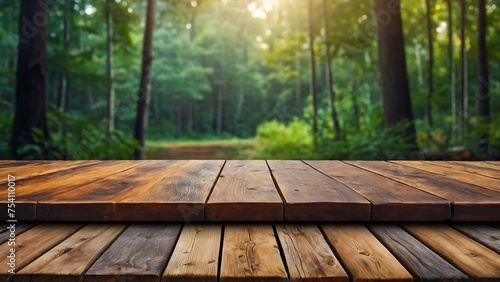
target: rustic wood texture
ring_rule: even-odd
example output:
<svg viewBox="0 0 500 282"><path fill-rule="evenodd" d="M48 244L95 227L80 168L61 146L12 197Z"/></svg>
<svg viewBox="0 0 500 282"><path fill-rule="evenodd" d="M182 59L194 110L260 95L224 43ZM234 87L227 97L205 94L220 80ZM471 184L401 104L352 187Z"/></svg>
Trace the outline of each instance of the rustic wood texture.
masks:
<svg viewBox="0 0 500 282"><path fill-rule="evenodd" d="M368 228L385 246L412 275L415 282L446 281L455 282L464 281L468 281L468 277L420 242L396 225L378 224L373 224Z"/></svg>
<svg viewBox="0 0 500 282"><path fill-rule="evenodd" d="M280 254L272 226L268 225L226 225L224 235L220 276L220 281L287 281L288 277L283 263Z"/></svg>
<svg viewBox="0 0 500 282"><path fill-rule="evenodd" d="M347 224L345 225L322 225L323 231L328 240L335 250L349 274L352 281L412 281L412 276L382 244L362 225Z"/></svg>
<svg viewBox="0 0 500 282"><path fill-rule="evenodd" d="M370 202L354 191L340 182L336 181L312 168L306 164L300 161L268 161L272 174L280 191L285 201L285 221L369 221L371 208ZM344 212L349 209L349 213Z"/></svg>
<svg viewBox="0 0 500 282"><path fill-rule="evenodd" d="M485 188L491 189L496 191L500 191L500 179L496 179L463 171L455 170L451 170L448 168L435 165L428 163L417 161L394 161L394 162L402 165L411 167L427 171L433 173L441 175L451 179L455 179L459 181L481 186Z"/></svg>
<svg viewBox="0 0 500 282"><path fill-rule="evenodd" d="M6 229L14 224L15 235L17 236L33 227L37 225L37 223L33 222L20 222L18 223L6 223L1 225L0 236L0 244L2 244L11 238L11 234L10 229Z"/></svg>
<svg viewBox="0 0 500 282"><path fill-rule="evenodd" d="M419 240L425 244L431 249L454 265L470 277L474 281L498 281L500 274L500 256L496 253L449 226L443 225L419 224L411 225L406 223L403 227Z"/></svg>
<svg viewBox="0 0 500 282"><path fill-rule="evenodd" d="M79 230L84 225L76 224L65 224L43 223L30 229L16 237L15 241L15 271L18 271L59 243ZM0 281L4 281L10 276L8 272L9 269L7 264L8 260L7 256L10 252L10 249L14 247L14 246L9 246L9 242L5 242L0 247L0 254L2 254L0 270Z"/></svg>
<svg viewBox="0 0 500 282"><path fill-rule="evenodd" d="M451 218L451 205L449 201L387 178L339 161L308 161L307 163L338 181L343 183L363 196L372 203L371 219L375 221L443 221Z"/></svg>
<svg viewBox="0 0 500 282"><path fill-rule="evenodd" d="M133 220L138 221L155 220L174 221L182 221L186 222L195 221L203 221L205 218L205 204L209 195L212 190L223 165L225 161L217 160L189 160L191 161L179 163L169 169L167 176L162 179L144 192L140 194L130 194L125 197L120 198L115 204L115 220L121 220L128 221Z"/></svg>
<svg viewBox="0 0 500 282"><path fill-rule="evenodd" d="M285 258L291 281L329 281L333 282L342 281L348 282L348 276L333 253L318 227L314 225L277 225L276 229Z"/></svg>
<svg viewBox="0 0 500 282"><path fill-rule="evenodd" d="M180 232L181 226L177 224L165 225L155 225L135 224L127 228L87 271L84 276L85 280L90 282L111 281L139 281L159 281Z"/></svg>
<svg viewBox="0 0 500 282"><path fill-rule="evenodd" d="M9 174L14 175L17 181L29 178L52 173L82 166L94 164L99 161L49 161L25 162L21 161L20 164L22 165L11 165L3 167L0 167L0 175L5 175ZM0 180L0 184L7 183L7 178Z"/></svg>
<svg viewBox="0 0 500 282"><path fill-rule="evenodd" d="M229 160L226 163L207 203L206 212L206 220L213 221L283 221L283 205L282 200L274 184L268 167L265 161L258 160L244 161Z"/></svg>
<svg viewBox="0 0 500 282"><path fill-rule="evenodd" d="M500 254L500 229L492 226L484 225L459 224L455 224L453 227L478 242L479 242L499 254Z"/></svg>
<svg viewBox="0 0 500 282"><path fill-rule="evenodd" d="M447 178L421 170L393 163L384 162L362 161L349 161L348 163L373 172L377 173L427 192L438 196L452 202L453 208L452 220L457 221L500 221L500 194L495 191L470 184Z"/></svg>
<svg viewBox="0 0 500 282"><path fill-rule="evenodd" d="M440 166L458 170L489 177L497 179L500 179L500 170L492 168L487 164L482 166L483 162L469 162L447 161L448 162L443 161L439 161L429 162L427 161L423 163L432 164Z"/></svg>
<svg viewBox="0 0 500 282"><path fill-rule="evenodd" d="M220 246L222 231L222 225L185 225L167 266L163 274L162 281L195 281L204 282L217 281L218 277L218 271Z"/></svg>
<svg viewBox="0 0 500 282"><path fill-rule="evenodd" d="M93 264L99 256L121 233L127 226L123 224L103 225L105 224L89 224L81 229L58 245L25 267L16 274L16 281L37 281L41 282L60 281L73 281L77 282L82 280L84 271Z"/></svg>

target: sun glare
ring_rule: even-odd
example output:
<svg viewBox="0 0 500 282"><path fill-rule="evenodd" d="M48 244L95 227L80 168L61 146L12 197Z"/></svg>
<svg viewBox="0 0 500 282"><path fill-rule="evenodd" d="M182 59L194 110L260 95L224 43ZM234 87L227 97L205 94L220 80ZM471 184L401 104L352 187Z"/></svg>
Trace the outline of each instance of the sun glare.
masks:
<svg viewBox="0 0 500 282"><path fill-rule="evenodd" d="M251 13L254 18L266 19L269 12L275 9L279 6L278 4L278 0L263 0L261 1L254 1L250 3L247 7L247 10Z"/></svg>

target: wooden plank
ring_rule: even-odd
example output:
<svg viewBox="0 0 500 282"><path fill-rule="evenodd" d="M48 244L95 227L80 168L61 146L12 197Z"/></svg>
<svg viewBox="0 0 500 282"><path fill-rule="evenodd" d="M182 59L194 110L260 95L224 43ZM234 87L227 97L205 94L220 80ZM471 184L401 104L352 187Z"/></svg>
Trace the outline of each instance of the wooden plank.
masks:
<svg viewBox="0 0 500 282"><path fill-rule="evenodd" d="M495 191L441 176L417 169L393 163L383 162L357 161L348 162L359 167L382 175L446 199L452 202L453 208L452 220L457 221L500 221L500 194Z"/></svg>
<svg viewBox="0 0 500 282"><path fill-rule="evenodd" d="M5 175L10 174L16 177L16 181L29 178L52 173L68 169L94 164L98 162L93 160L88 160L84 161L48 161L26 162L15 162L16 166L12 165L0 168L0 175ZM0 180L0 184L6 183L8 181L5 179Z"/></svg>
<svg viewBox="0 0 500 282"><path fill-rule="evenodd" d="M378 224L369 225L370 230L403 265L412 275L415 281L451 281L455 282L464 281L468 281L468 277L420 242L396 225Z"/></svg>
<svg viewBox="0 0 500 282"><path fill-rule="evenodd" d="M7 263L11 260L7 256L12 248L15 248L15 271L16 273L21 269L50 249L79 230L84 225L78 224L65 224L43 223L28 230L16 237L15 246L6 242L0 245L0 254L6 254L1 257L0 276L0 281L6 281L10 275L8 271L10 269Z"/></svg>
<svg viewBox="0 0 500 282"><path fill-rule="evenodd" d="M348 282L348 276L333 253L318 227L314 225L277 225L276 229L286 261L291 281L329 281L333 282L340 281Z"/></svg>
<svg viewBox="0 0 500 282"><path fill-rule="evenodd" d="M220 281L287 281L288 276L280 256L277 242L271 225L226 225L224 235L220 276Z"/></svg>
<svg viewBox="0 0 500 282"><path fill-rule="evenodd" d="M464 182L484 187L493 190L500 192L500 179L495 179L488 177L467 172L456 170L451 170L448 168L435 165L418 161L392 161L402 165L411 167L419 169L443 176L447 178L453 179Z"/></svg>
<svg viewBox="0 0 500 282"><path fill-rule="evenodd" d="M421 224L406 224L402 226L419 240L425 244L430 248L466 274L474 281L497 281L500 276L500 256L491 250L469 238L465 235L454 229L445 225Z"/></svg>
<svg viewBox="0 0 500 282"><path fill-rule="evenodd" d="M408 272L384 246L369 232L367 228L359 224L345 224L340 225L323 225L321 226L326 237L335 250L349 274L352 281L412 281L412 276Z"/></svg>
<svg viewBox="0 0 500 282"><path fill-rule="evenodd" d="M499 254L500 254L500 229L496 228L492 226L485 225L469 224L454 224L453 227L463 233L484 245Z"/></svg>
<svg viewBox="0 0 500 282"><path fill-rule="evenodd" d="M99 258L89 269L84 276L85 281L91 282L112 281L132 281L135 279L138 281L159 281L163 271L171 254L176 241L180 232L181 225L177 224L153 224L149 225L143 224L134 224L125 230L116 240Z"/></svg>
<svg viewBox="0 0 500 282"><path fill-rule="evenodd" d="M283 220L283 205L282 200L274 184L268 167L265 161L259 160L241 161L231 160L226 163L207 203L206 210L206 221L279 221Z"/></svg>
<svg viewBox="0 0 500 282"><path fill-rule="evenodd" d="M481 162L474 162L452 161L445 162L443 161L437 161L433 162L423 162L436 165L450 168L475 174L486 176L497 179L500 179L500 168L495 168L487 163Z"/></svg>
<svg viewBox="0 0 500 282"><path fill-rule="evenodd" d="M146 221L152 220L175 221L182 221L186 222L195 221L203 221L205 216L204 210L207 199L215 183L225 161L217 160L191 160L187 162L178 163L168 171L169 174L147 190L146 192L140 195L136 195L132 194L118 199L115 205L115 220L123 220Z"/></svg>
<svg viewBox="0 0 500 282"><path fill-rule="evenodd" d="M16 237L17 236L33 227L37 225L37 223L33 222L19 222L17 223L10 223L2 224L2 226L0 232L0 244L2 244L11 238L12 234L11 231L12 229L14 233ZM6 228L9 227L9 229Z"/></svg>
<svg viewBox="0 0 500 282"><path fill-rule="evenodd" d="M197 281L202 282L217 281L218 277L218 272L220 245L222 232L222 225L185 225L171 257L162 277L162 281Z"/></svg>
<svg viewBox="0 0 500 282"><path fill-rule="evenodd" d="M340 182L336 181L312 168L308 165L300 161L268 161L273 176L280 191L285 201L285 221L366 221L370 220L371 205L370 202L351 189ZM348 214L344 210L349 210Z"/></svg>
<svg viewBox="0 0 500 282"><path fill-rule="evenodd" d="M86 269L92 265L99 256L123 231L127 226L123 224L114 224L110 225L98 224L89 224L31 263L21 270L16 276L16 281L35 281L40 282L63 281L72 281L77 282L83 280L83 274Z"/></svg>
<svg viewBox="0 0 500 282"><path fill-rule="evenodd" d="M373 173L339 161L308 161L309 164L338 181L340 181L366 198L372 203L372 208L371 217L373 221L443 221L451 218L451 205L449 201L443 199L406 185Z"/></svg>

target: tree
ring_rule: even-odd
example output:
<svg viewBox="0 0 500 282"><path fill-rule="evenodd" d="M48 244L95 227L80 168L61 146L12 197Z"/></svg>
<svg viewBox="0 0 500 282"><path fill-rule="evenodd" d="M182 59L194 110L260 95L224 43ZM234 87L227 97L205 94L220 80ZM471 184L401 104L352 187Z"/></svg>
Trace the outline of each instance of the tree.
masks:
<svg viewBox="0 0 500 282"><path fill-rule="evenodd" d="M428 86L427 109L427 117L428 125L431 126L433 125L432 110L433 82L433 76L434 60L433 37L433 32L431 14L432 12L430 2L430 0L426 0L426 6L427 10L426 15L427 24L428 46L429 53L428 66Z"/></svg>
<svg viewBox="0 0 500 282"><path fill-rule="evenodd" d="M377 34L380 76L385 127L391 128L403 122L408 122L407 126L399 132L409 146L415 149L417 148L415 131L407 72L401 16L400 13L400 1L388 0L375 0L375 6L374 6L377 24Z"/></svg>
<svg viewBox="0 0 500 282"><path fill-rule="evenodd" d="M452 136L456 136L457 128L457 117L456 100L455 77L454 62L453 49L454 51L453 44L454 46L453 39L453 8L451 0L447 0L448 16L448 58L450 81L451 102L452 122Z"/></svg>
<svg viewBox="0 0 500 282"><path fill-rule="evenodd" d="M70 18L71 5L68 0L64 0L64 5L63 28L63 56L68 56L70 36L69 28ZM67 94L68 88L68 84L67 71L63 71L63 72L60 76L59 88L58 99L58 107L60 112L65 112L66 107ZM62 122L59 126L59 133L62 133L63 129Z"/></svg>
<svg viewBox="0 0 500 282"><path fill-rule="evenodd" d="M461 134L462 138L466 133L467 113L467 107L466 103L467 99L466 80L466 50L465 33L466 11L466 0L461 0L461 7L460 14L461 12L460 33L460 104L459 110L460 116Z"/></svg>
<svg viewBox="0 0 500 282"><path fill-rule="evenodd" d="M482 122L489 122L490 118L489 91L489 78L488 59L486 43L486 0L477 0L479 12L478 17L478 56L479 74L478 78L479 100L478 115L481 119ZM479 141L479 147L484 154L488 151L488 131L486 131L481 133Z"/></svg>
<svg viewBox="0 0 500 282"><path fill-rule="evenodd" d="M14 158L22 158L19 149L28 144L41 145L33 137L37 130L43 136L37 136L43 140L49 140L49 134L46 113L47 109L46 94L46 40L48 16L46 12L47 0L42 0L38 1L21 1L21 5L19 19L19 34L18 55L16 79L16 93L15 112L13 129L11 139L11 152Z"/></svg>
<svg viewBox="0 0 500 282"><path fill-rule="evenodd" d="M312 99L313 117L313 130L314 140L316 140L316 136L318 131L317 118L317 111L316 75L315 53L314 48L314 29L313 22L314 24L313 18L314 20L313 13L313 5L312 0L308 0L308 11L309 21L308 25L309 29L309 38L310 72L310 94Z"/></svg>
<svg viewBox="0 0 500 282"><path fill-rule="evenodd" d="M137 107L137 111L134 137L139 143L139 148L134 151L134 159L143 159L144 157L145 139L148 120L148 112L150 99L151 81L152 52L155 12L156 0L148 0L145 31L144 36L142 60L142 69L139 90L139 97Z"/></svg>
<svg viewBox="0 0 500 282"><path fill-rule="evenodd" d="M113 6L116 0L106 0L106 20L107 40L106 44L107 52L107 68L108 90L108 118L107 131L108 137L113 132L114 128L114 106L115 102L114 79L114 71L113 48Z"/></svg>

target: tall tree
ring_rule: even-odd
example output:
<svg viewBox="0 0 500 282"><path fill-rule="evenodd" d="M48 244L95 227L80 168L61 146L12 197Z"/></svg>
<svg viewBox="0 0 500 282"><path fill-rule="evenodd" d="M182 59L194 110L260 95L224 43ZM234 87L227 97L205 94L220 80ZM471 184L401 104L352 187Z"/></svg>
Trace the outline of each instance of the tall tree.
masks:
<svg viewBox="0 0 500 282"><path fill-rule="evenodd" d="M46 40L48 16L46 12L47 4L48 0L41 0L39 1L21 1L21 5L19 19L19 35L17 69L16 78L16 95L15 112L13 128L11 139L11 151L14 158L22 158L18 150L26 144L37 144L33 137L34 129L39 130L42 134L41 138L48 140L49 136L46 113L47 109L46 92Z"/></svg>
<svg viewBox="0 0 500 282"><path fill-rule="evenodd" d="M466 11L466 0L461 0L461 7L460 38L461 43L460 44L460 104L459 110L460 116L460 120L461 132L462 138L466 133L467 114L466 103L467 96L466 83L466 50L465 33Z"/></svg>
<svg viewBox="0 0 500 282"><path fill-rule="evenodd" d="M432 109L433 89L433 82L434 74L433 76L434 58L433 38L432 15L432 11L431 7L430 0L426 0L426 7L427 11L426 13L427 25L428 47L429 54L428 63L428 85L427 108L427 117L428 125L431 126L433 125Z"/></svg>
<svg viewBox="0 0 500 282"><path fill-rule="evenodd" d="M317 104L316 81L316 65L315 61L314 38L314 21L313 8L313 4L312 0L308 0L308 25L309 29L308 33L309 37L310 69L310 94L312 99L313 119L313 130L314 140L316 140L316 136L318 131L317 118Z"/></svg>
<svg viewBox="0 0 500 282"><path fill-rule="evenodd" d="M114 83L114 68L113 45L113 5L115 4L115 0L106 0L106 17L107 39L106 45L107 51L107 68L108 90L108 118L107 131L108 137L113 132L114 128L114 111L115 98Z"/></svg>
<svg viewBox="0 0 500 282"><path fill-rule="evenodd" d="M70 0L64 0L64 5L63 28L63 52L62 56L68 56L69 45L70 37L69 24L70 26L70 15L71 7ZM60 76L59 88L58 99L58 107L60 112L65 112L66 109L68 85L67 71L63 69L63 73ZM59 133L62 134L63 130L63 126L62 122L59 126ZM67 63L65 61L65 66Z"/></svg>
<svg viewBox="0 0 500 282"><path fill-rule="evenodd" d="M489 78L488 59L486 43L486 29L487 25L486 12L486 0L477 0L479 13L478 14L478 56L479 74L478 78L479 100L478 115L482 120L484 122L489 122L490 118L489 91ZM481 133L479 142L479 146L483 153L488 152L488 131L486 131Z"/></svg>
<svg viewBox="0 0 500 282"><path fill-rule="evenodd" d="M151 81L152 54L153 36L155 17L155 12L156 0L148 0L146 18L146 22L143 45L142 64L142 69L139 90L139 97L138 101L134 137L139 143L139 147L134 151L134 159L144 159L146 134L148 121L148 112L150 99Z"/></svg>
<svg viewBox="0 0 500 282"><path fill-rule="evenodd" d="M374 6L377 23L377 34L380 75L385 126L389 129L402 122L408 122L407 126L399 132L409 146L415 149L417 148L415 127L413 121L413 117L409 86L407 72L402 24L400 12L400 0L375 0ZM387 11L394 11L388 15Z"/></svg>
<svg viewBox="0 0 500 282"><path fill-rule="evenodd" d="M328 0L323 0L324 20L323 19L324 24L325 38L325 61L326 81L329 100L329 104L331 111L331 117L334 130L337 138L340 138L341 134L340 126L336 109L335 104L336 97L335 93L333 89L333 79L332 75L330 50L329 31L328 20L329 22L328 7Z"/></svg>
<svg viewBox="0 0 500 282"><path fill-rule="evenodd" d="M447 0L448 16L448 61L450 80L451 103L452 121L452 137L456 137L457 129L457 112L456 105L457 105L456 101L455 74L454 57L453 53L454 49L453 34L453 8L451 0Z"/></svg>

